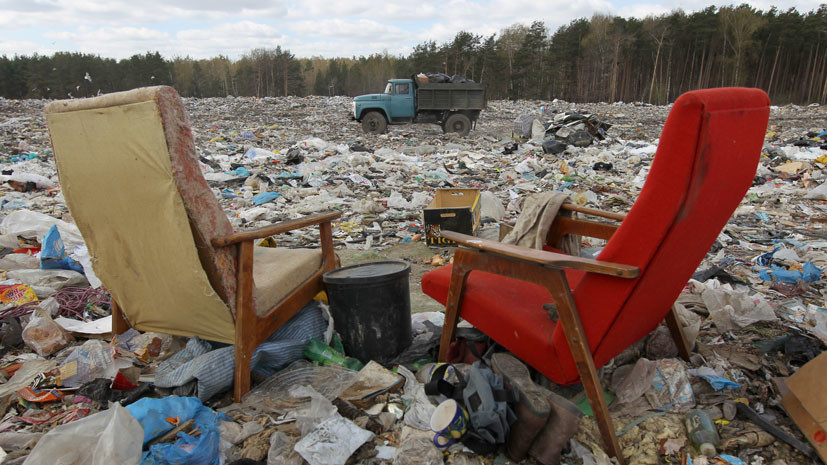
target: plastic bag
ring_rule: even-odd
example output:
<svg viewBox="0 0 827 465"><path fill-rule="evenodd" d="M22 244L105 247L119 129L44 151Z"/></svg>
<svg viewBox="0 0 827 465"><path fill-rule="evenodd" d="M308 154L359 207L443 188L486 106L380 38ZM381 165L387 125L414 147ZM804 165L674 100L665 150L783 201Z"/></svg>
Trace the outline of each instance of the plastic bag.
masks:
<svg viewBox="0 0 827 465"><path fill-rule="evenodd" d="M645 395L651 406L657 410L675 413L683 413L695 406L694 394L683 362L676 359L663 359L657 361L656 373L651 382L652 388Z"/></svg>
<svg viewBox="0 0 827 465"><path fill-rule="evenodd" d="M309 407L312 401L311 397L292 397L291 392L299 386L309 386L329 400L336 398L352 385L358 376L358 372L351 371L339 366L316 366L305 360L299 360L282 370L276 373L243 397L243 404L247 407L270 412L279 413L294 412Z"/></svg>
<svg viewBox="0 0 827 465"><path fill-rule="evenodd" d="M111 346L93 338L74 350L59 368L59 375L62 385L70 387L79 387L97 378L103 378L112 379L117 373L117 369L114 365Z"/></svg>
<svg viewBox="0 0 827 465"><path fill-rule="evenodd" d="M358 427L353 422L337 415L323 421L312 431L300 440L295 446L295 450L311 465L336 465L344 463L364 443L373 437L373 433Z"/></svg>
<svg viewBox="0 0 827 465"><path fill-rule="evenodd" d="M66 255L65 248L58 229L56 225L52 225L45 237L41 250L41 254L40 269L67 269L83 273L83 266L79 263Z"/></svg>
<svg viewBox="0 0 827 465"><path fill-rule="evenodd" d="M67 346L70 342L75 341L73 337L62 329L49 315L44 309L38 307L32 315L31 319L23 330L22 337L24 343L39 355L45 357L50 355Z"/></svg>
<svg viewBox="0 0 827 465"><path fill-rule="evenodd" d="M393 461L393 465L440 465L444 462L442 453L433 443L430 439L422 437L413 437L406 440L398 447L395 457Z"/></svg>
<svg viewBox="0 0 827 465"><path fill-rule="evenodd" d="M7 304L14 304L14 306L22 305L22 304L38 300L37 295L31 287L25 284L16 284L12 285L0 285L0 303Z"/></svg>
<svg viewBox="0 0 827 465"><path fill-rule="evenodd" d="M270 446L267 458L267 465L302 465L303 461L302 457L294 450L295 444L299 438L289 436L282 432L277 431L272 434L270 438Z"/></svg>
<svg viewBox="0 0 827 465"><path fill-rule="evenodd" d="M290 391L291 397L311 397L311 402L309 408L297 413L296 425L303 437L316 428L319 424L328 419L338 415L338 410L329 400L309 386L302 386Z"/></svg>
<svg viewBox="0 0 827 465"><path fill-rule="evenodd" d="M220 436L218 415L211 409L202 405L201 401L193 397L179 397L172 396L158 399L152 398L144 398L126 407L140 423L144 432L144 444L174 428L167 418L176 418L178 425L193 418L195 427L200 432L200 436L193 436L179 431L176 443L162 443L153 445L143 456L142 465L217 465L219 461L219 452Z"/></svg>
<svg viewBox="0 0 827 465"><path fill-rule="evenodd" d="M28 210L17 210L7 215L0 224L0 245L9 248L19 247L18 236L26 238L36 238L42 245L45 236L52 225L56 225L60 231L65 246L70 248L85 243L76 225L68 223L45 214Z"/></svg>
<svg viewBox="0 0 827 465"><path fill-rule="evenodd" d="M23 283L32 287L32 290L41 298L46 297L58 290L72 286L82 287L86 286L88 282L83 274L72 270L19 269L7 272L6 277Z"/></svg>
<svg viewBox="0 0 827 465"><path fill-rule="evenodd" d="M107 465L116 464L133 465L138 463L141 457L141 442L142 432L140 423L123 407L116 403L109 409L76 421L55 427L40 439L25 461L23 465L50 464L73 465Z"/></svg>

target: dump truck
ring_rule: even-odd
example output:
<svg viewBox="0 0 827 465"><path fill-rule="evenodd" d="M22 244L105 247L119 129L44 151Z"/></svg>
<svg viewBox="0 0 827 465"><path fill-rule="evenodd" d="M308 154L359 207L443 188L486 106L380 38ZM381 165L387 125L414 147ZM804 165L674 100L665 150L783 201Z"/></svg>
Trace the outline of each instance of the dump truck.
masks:
<svg viewBox="0 0 827 465"><path fill-rule="evenodd" d="M439 124L445 133L454 132L463 136L467 135L478 118L482 109L486 107L486 88L485 84L469 83L421 83L414 77L410 79L389 79L384 93L363 95L355 97L353 102L351 119L360 122L365 133L380 134L386 132L388 124L419 123L428 123Z"/></svg>

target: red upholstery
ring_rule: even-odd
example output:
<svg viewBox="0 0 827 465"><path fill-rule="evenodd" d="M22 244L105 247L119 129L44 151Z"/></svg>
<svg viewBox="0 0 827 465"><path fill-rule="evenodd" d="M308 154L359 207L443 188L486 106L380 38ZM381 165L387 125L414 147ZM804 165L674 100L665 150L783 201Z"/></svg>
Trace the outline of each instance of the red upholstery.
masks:
<svg viewBox="0 0 827 465"><path fill-rule="evenodd" d="M667 119L650 173L638 199L622 224L599 256L600 260L637 266L642 270L637 279L625 279L590 273L579 276L567 273L581 320L597 367L602 366L627 347L651 332L663 319L685 284L696 269L752 183L760 155L769 114L769 99L761 89L721 88L688 92L676 101ZM540 305L552 301L548 292L536 285L486 273L475 271L469 275L460 312L462 317L557 383L570 384L578 381L578 373L562 330L550 321ZM422 291L445 304L450 276L450 267L428 272L422 279Z"/></svg>

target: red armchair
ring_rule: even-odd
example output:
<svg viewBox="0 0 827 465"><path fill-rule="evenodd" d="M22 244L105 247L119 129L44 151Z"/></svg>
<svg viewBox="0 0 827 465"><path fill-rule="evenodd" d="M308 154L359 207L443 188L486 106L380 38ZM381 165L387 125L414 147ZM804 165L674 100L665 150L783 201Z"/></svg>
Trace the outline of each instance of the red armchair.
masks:
<svg viewBox="0 0 827 465"><path fill-rule="evenodd" d="M688 358L689 351L671 306L752 184L761 150L769 116L769 99L761 89L723 88L687 92L676 101L666 121L649 176L636 202L626 217L590 209L566 208L621 221L620 227L595 221L558 217L549 232L549 245L565 234L580 234L609 240L596 260L502 244L447 231L442 234L460 243L452 264L432 271L422 277L422 291L447 305L439 358L443 362L460 315L555 383L566 385L582 381L609 453L623 462L621 451L595 370L653 330L665 318L683 358ZM543 305L551 303L556 307L560 324L553 320Z"/></svg>

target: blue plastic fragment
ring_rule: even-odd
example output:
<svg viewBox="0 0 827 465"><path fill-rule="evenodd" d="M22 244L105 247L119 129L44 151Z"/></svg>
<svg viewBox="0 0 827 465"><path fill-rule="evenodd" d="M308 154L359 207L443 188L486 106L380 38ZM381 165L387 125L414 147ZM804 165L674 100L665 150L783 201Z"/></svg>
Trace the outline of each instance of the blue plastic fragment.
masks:
<svg viewBox="0 0 827 465"><path fill-rule="evenodd" d="M275 192L263 192L253 196L253 201L254 205L258 206L272 201L276 199L282 195Z"/></svg>
<svg viewBox="0 0 827 465"><path fill-rule="evenodd" d="M718 458L722 459L727 463L731 465L746 465L744 464L746 463L737 457L729 455L723 454L719 454Z"/></svg>
<svg viewBox="0 0 827 465"><path fill-rule="evenodd" d="M803 271L792 271L776 265L772 265L769 269L764 269L759 272L759 277L765 281L776 281L794 284L801 280L811 283L820 280L823 270L818 268L811 262L806 262L803 266Z"/></svg>
<svg viewBox="0 0 827 465"><path fill-rule="evenodd" d="M778 246L771 251L760 255L756 258L756 263L761 266L768 266L771 264L774 253L782 247Z"/></svg>
<svg viewBox="0 0 827 465"><path fill-rule="evenodd" d="M228 174L234 174L238 176L243 176L247 177L251 176L251 174L246 168L242 166L237 168L233 171Z"/></svg>
<svg viewBox="0 0 827 465"><path fill-rule="evenodd" d="M45 236L43 242L40 258L40 269L62 269L71 270L84 273L82 265L68 256L65 251L64 244L56 225L52 225Z"/></svg>
<svg viewBox="0 0 827 465"><path fill-rule="evenodd" d="M716 391L729 388L736 389L741 387L741 385L728 379L718 376L700 375L700 377L707 381Z"/></svg>

